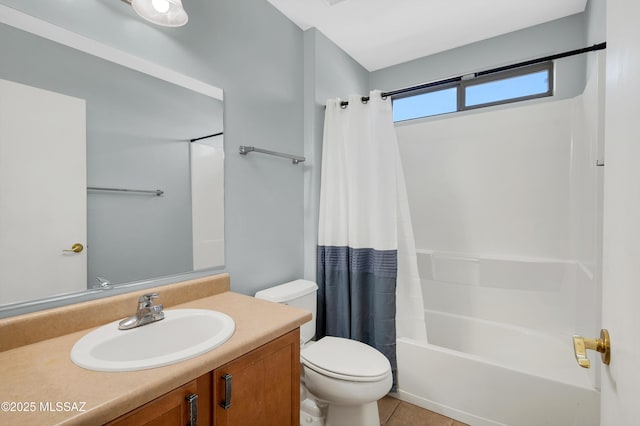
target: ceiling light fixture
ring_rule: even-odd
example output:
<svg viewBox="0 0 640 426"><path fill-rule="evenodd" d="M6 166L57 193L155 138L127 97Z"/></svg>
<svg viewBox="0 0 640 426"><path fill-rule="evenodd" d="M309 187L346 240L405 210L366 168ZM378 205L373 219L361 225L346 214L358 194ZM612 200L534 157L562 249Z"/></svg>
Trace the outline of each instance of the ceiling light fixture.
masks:
<svg viewBox="0 0 640 426"><path fill-rule="evenodd" d="M122 0L132 6L136 13L144 19L158 25L170 27L177 27L185 25L188 21L188 16L182 5L182 0Z"/></svg>

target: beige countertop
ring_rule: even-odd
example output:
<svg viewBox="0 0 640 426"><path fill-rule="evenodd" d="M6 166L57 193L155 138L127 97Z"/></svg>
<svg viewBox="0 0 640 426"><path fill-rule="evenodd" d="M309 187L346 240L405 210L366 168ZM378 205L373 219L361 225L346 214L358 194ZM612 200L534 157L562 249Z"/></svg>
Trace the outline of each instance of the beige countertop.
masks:
<svg viewBox="0 0 640 426"><path fill-rule="evenodd" d="M304 310L260 300L247 296L226 291L215 295L201 298L166 308L196 308L216 310L227 314L234 319L236 326L234 334L225 344L201 356L164 367L131 372L96 372L78 367L70 360L70 351L77 340L94 328L77 331L0 352L0 401L3 405L0 414L0 425L102 424L154 399L296 328L311 319L311 314Z"/></svg>

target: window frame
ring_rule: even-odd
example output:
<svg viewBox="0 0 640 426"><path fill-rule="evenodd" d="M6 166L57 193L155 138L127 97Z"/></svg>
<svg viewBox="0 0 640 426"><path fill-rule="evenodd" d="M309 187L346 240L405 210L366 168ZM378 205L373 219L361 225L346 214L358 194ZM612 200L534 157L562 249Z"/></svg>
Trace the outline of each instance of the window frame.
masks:
<svg viewBox="0 0 640 426"><path fill-rule="evenodd" d="M470 75L467 78L463 77L459 80L436 85L422 89L392 96L392 101L450 89L451 88L456 88L456 110L437 114L419 116L394 122L400 122L436 116L494 106L553 96L555 91L554 76L554 62L551 60L545 62L528 65L478 76ZM466 98L466 88L473 86L536 73L542 71L548 71L548 90L542 93L535 94L478 104L470 106L465 106Z"/></svg>
<svg viewBox="0 0 640 426"><path fill-rule="evenodd" d="M489 74L466 80L461 80L458 89L458 111L472 110L474 109L535 99L545 97L553 96L554 88L553 61L549 61L541 63L530 65L504 71ZM478 85L527 75L537 73L542 71L547 71L548 75L548 87L547 91L540 93L490 102L478 104L470 106L466 106L466 88Z"/></svg>

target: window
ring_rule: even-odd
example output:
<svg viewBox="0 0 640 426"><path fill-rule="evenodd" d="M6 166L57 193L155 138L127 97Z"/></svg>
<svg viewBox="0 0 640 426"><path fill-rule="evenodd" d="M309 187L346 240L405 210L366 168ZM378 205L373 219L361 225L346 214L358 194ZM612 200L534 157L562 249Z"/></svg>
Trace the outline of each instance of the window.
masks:
<svg viewBox="0 0 640 426"><path fill-rule="evenodd" d="M402 121L416 118L436 115L453 112L457 111L457 90L454 86L453 88L443 89L397 99L393 99L393 115L394 121Z"/></svg>
<svg viewBox="0 0 640 426"><path fill-rule="evenodd" d="M491 74L471 80L467 80L467 84L463 84L464 96L464 108L471 108L511 102L552 95L552 87L551 83L552 73L551 62L540 65L517 69L496 74Z"/></svg>
<svg viewBox="0 0 640 426"><path fill-rule="evenodd" d="M489 106L549 96L553 96L553 62L546 62L541 64L537 64L475 77L468 79L463 78L456 82L434 87L417 94L406 95L401 97L393 97L393 109L394 121L400 121Z"/></svg>

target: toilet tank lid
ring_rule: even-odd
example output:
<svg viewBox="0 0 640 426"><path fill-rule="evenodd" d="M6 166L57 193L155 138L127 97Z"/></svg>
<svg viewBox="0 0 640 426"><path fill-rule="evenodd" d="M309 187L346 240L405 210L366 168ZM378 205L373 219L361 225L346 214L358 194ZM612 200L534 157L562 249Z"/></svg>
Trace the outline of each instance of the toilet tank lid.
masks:
<svg viewBox="0 0 640 426"><path fill-rule="evenodd" d="M255 295L256 298L263 299L278 303L286 302L309 294L317 291L318 287L316 283L308 280L299 279L259 291Z"/></svg>

